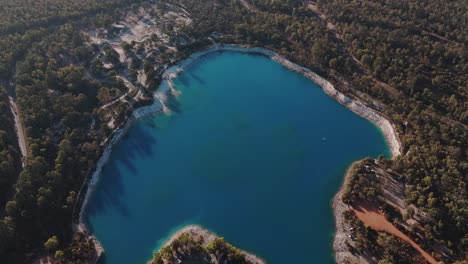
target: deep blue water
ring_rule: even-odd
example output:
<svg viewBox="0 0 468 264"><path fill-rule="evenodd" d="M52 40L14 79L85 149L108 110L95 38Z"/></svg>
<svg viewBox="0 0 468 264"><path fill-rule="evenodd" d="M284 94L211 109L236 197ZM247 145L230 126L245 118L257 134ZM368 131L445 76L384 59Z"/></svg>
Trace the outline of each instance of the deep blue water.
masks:
<svg viewBox="0 0 468 264"><path fill-rule="evenodd" d="M157 115L138 121L114 150L88 207L86 218L92 231L105 247L105 263L118 264L144 264L172 232L187 224L199 224L222 236L233 245L261 256L273 264L306 263L334 263L332 244L334 229L334 220L331 207L331 199L340 186L346 167L353 161L368 156L389 155L389 150L379 129L331 99L316 85L302 76L286 69L266 57L230 52L207 55L194 64L175 80L176 87L183 93L171 103L172 116Z"/></svg>

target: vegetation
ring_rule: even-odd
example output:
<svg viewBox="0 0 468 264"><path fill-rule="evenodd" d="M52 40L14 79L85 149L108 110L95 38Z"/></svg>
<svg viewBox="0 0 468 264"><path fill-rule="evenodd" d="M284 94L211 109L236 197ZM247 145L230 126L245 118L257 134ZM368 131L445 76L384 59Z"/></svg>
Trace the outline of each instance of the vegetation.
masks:
<svg viewBox="0 0 468 264"><path fill-rule="evenodd" d="M83 69L73 65L84 60L90 60L92 52L84 44L74 24L66 24L43 39L41 43L35 44L26 54L24 60L16 67L16 86L17 102L22 115L28 139L29 160L20 175L16 184L16 193L13 199L7 203L6 212L14 221L17 236L12 240L5 239L5 255L1 258L19 263L26 251L37 248L51 237L57 236L59 241L70 241L71 237L70 229L71 215L77 192L83 182L83 178L95 165L101 150L97 142L99 130L89 135L88 130L93 121L92 112L98 104L97 93L103 84L85 78Z"/></svg>
<svg viewBox="0 0 468 264"><path fill-rule="evenodd" d="M200 243L196 241L187 233L184 233L177 238L169 245L164 247L160 250L154 254L153 259L147 264L177 263L177 260L181 260L188 261L196 263L211 263L211 258L207 250Z"/></svg>
<svg viewBox="0 0 468 264"><path fill-rule="evenodd" d="M407 243L399 238L389 235L384 232L378 232L364 225L356 216L353 211L344 211L344 219L355 228L350 232L353 239L353 245L349 244L347 245L352 253L358 253L362 254L369 253L379 259L379 264L386 264L390 263L399 264L425 263L425 261L419 253Z"/></svg>
<svg viewBox="0 0 468 264"><path fill-rule="evenodd" d="M335 23L344 40L339 39L314 12L310 10L301 2L255 1L256 6L265 11L257 12L247 18L229 14L211 18L205 17L188 30L197 30L209 24L216 24L216 31L222 31L222 26L233 22L236 29L231 40L269 47L276 50L302 65L317 71L339 85L344 79L349 85L339 87L346 93L369 100L362 92L373 97L371 104L394 121L403 143L403 155L393 162L388 162L388 167L403 175L408 184L407 193L407 204L414 204L429 213L423 220L426 240L435 243L440 242L449 248L451 257L460 258L460 253L467 251L468 232L466 224L468 220L466 178L468 165L465 152L467 132L466 126L467 106L466 81L468 75L466 57L466 33L462 33L466 21L448 22L447 31L441 30L434 34L443 32L453 40L428 36L427 32L433 32L432 26L444 23L444 18L433 23L429 20L442 13L441 17L451 17L454 9L464 10L463 1L453 1L449 7L440 8L437 3L425 1L406 1L404 7L392 2L388 13L387 5L366 1L348 3L347 1L320 1L319 6L329 17L329 22ZM421 22L413 13L425 9L421 16L429 18ZM421 31L412 30L411 25L416 25ZM459 32L455 38L450 32Z"/></svg>
<svg viewBox="0 0 468 264"><path fill-rule="evenodd" d="M9 107L9 102L7 92L4 87L0 85L0 203L5 205L6 198L7 200L13 191L11 187L16 179L16 173L19 169L20 165L20 158L16 147L17 141L15 133L12 126L9 125L13 123L13 117L10 112Z"/></svg>
<svg viewBox="0 0 468 264"><path fill-rule="evenodd" d="M374 164L374 160L369 158L368 158L355 163L348 169L348 183L343 194L343 201L348 204L353 204L354 202L363 200L374 201L376 200L380 191L380 186L378 186L378 181L374 172L373 174L370 167Z"/></svg>
<svg viewBox="0 0 468 264"><path fill-rule="evenodd" d="M198 263L202 264L221 263L253 264L251 261L247 260L245 254L238 249L228 243L222 238L217 238L205 245L204 237L195 238L187 233L183 233L178 237L169 245L164 247L153 255L153 259L147 264L189 263Z"/></svg>
<svg viewBox="0 0 468 264"><path fill-rule="evenodd" d="M1 38L0 43L2 50L0 57L0 76L3 84L9 85L12 81L11 94L15 96L28 138L28 159L20 174L21 167L20 156L7 94L4 87L0 87L1 98L0 107L0 184L3 218L0 222L0 259L6 263L20 263L32 261L37 255L71 246L58 254L61 258L80 259L75 255L83 245L72 241L83 241L78 237L73 238L71 227L73 213L76 213L77 194L81 187L86 176L93 170L102 150L99 144L110 132L97 115L96 109L106 102L107 97L103 96L101 90L122 89L115 79L110 76L108 71L102 70L99 82L85 73L95 57L94 49L86 44L80 30L85 27L97 24L104 14L92 21L70 22L57 27L52 23L53 27L30 29L21 34L12 34ZM18 10L22 8L18 1ZM6 204L4 199L10 199Z"/></svg>
<svg viewBox="0 0 468 264"><path fill-rule="evenodd" d="M467 119L468 115L466 86L468 73L466 46L467 42L466 26L466 15L457 13L466 11L466 4L462 1L453 1L449 3L437 3L429 1L414 1L379 3L372 1L353 2L345 4L341 1L320 1L319 5L339 28L343 35L346 48L359 59L372 75L400 91L402 95L390 101L388 95L377 96L388 105L386 112L397 125L402 137L405 154L390 167L404 176L407 184L407 203L415 205L430 214L424 219L425 239L431 241L438 239L455 252L467 252L468 233L467 226L468 218L466 185L468 165L466 155Z"/></svg>
<svg viewBox="0 0 468 264"><path fill-rule="evenodd" d="M84 15L93 14L97 14L110 8L115 8L140 1L120 0L79 0L75 1L57 0L38 0L34 1L22 0L4 0L0 9L0 34L15 33L22 32L33 27L37 28L60 24L68 21L71 19L76 19L80 18Z"/></svg>
<svg viewBox="0 0 468 264"><path fill-rule="evenodd" d="M121 43L126 55L132 58L130 65L121 64L114 49L89 45L82 31L108 27L111 23L122 17L123 11L115 7L125 7L136 1L118 0L97 1L93 0L68 1L52 0L29 1L9 0L0 7L0 82L0 159L0 186L5 212L0 224L0 258L7 263L19 263L31 261L39 255L55 250L56 258L80 263L80 255L92 254L91 244L84 236L72 233L71 225L80 199L79 192L85 180L94 169L112 129L119 126L140 102L117 101L109 110L100 108L119 97L127 90L116 76L130 67L128 79L136 79L139 70L147 74L147 90L155 90L161 80L161 73L165 66L215 42L247 44L272 49L291 60L315 71L335 84L337 88L350 96L364 101L394 122L403 146L403 154L395 160L382 162L383 166L403 176L406 183L406 202L419 208L425 245L440 245L446 252L440 259L449 262L462 259L468 250L468 220L467 183L468 167L466 147L468 110L466 82L468 74L466 19L466 2L461 0L447 1L410 0L395 2L318 0L315 11L307 2L296 0L246 0L254 9L250 10L233 0L175 0L141 4L165 10L171 6L180 6L189 12L193 23L174 30L176 23L167 23L161 28L176 44L177 51L167 48L156 35L148 39L158 47L150 54L143 43ZM28 138L28 159L21 173L19 152L13 129L13 121L5 90L14 91ZM356 199L370 199L379 193L363 167L354 171L346 200L350 204ZM381 260L399 263L396 259L398 252L407 250L397 247L400 241L374 233L371 240L387 249ZM219 241L209 247L213 255L230 249ZM134 100L136 95L134 90L127 98ZM112 68L105 68L103 63L110 63ZM47 243L55 237L57 243ZM152 15L161 16L156 10Z"/></svg>

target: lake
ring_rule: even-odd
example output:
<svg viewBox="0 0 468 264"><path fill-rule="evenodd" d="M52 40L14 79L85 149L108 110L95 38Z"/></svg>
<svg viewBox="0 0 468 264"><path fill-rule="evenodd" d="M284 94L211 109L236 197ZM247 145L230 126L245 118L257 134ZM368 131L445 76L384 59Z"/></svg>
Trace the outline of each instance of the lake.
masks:
<svg viewBox="0 0 468 264"><path fill-rule="evenodd" d="M85 216L86 223L105 249L104 263L117 264L145 264L172 233L187 224L198 224L223 237L235 246L258 255L273 264L306 263L334 263L332 244L334 233L334 220L330 201L341 185L346 168L354 161L367 156L390 155L382 133L376 126L355 114L326 95L322 89L306 78L285 68L267 57L236 52L218 52L201 57L174 80L175 86L181 93L170 101L171 115L158 114L137 121L122 140L116 144L88 205Z"/></svg>

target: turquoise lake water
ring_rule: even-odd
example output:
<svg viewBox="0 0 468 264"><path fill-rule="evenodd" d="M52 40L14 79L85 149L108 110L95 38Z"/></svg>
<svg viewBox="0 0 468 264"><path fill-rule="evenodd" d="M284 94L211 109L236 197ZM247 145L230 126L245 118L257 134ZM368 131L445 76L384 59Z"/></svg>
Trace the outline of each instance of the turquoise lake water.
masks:
<svg viewBox="0 0 468 264"><path fill-rule="evenodd" d="M116 145L87 208L85 218L91 230L102 244L105 250L104 262L112 264L145 264L171 233L188 224L199 224L223 237L235 246L258 255L273 264L306 263L334 263L332 246L334 231L334 220L331 207L331 200L341 184L345 170L351 162L367 156L390 155L382 133L371 123L353 113L330 98L316 85L301 75L290 71L266 57L228 52L207 55L191 66L174 81L181 95L171 102L172 116L156 115L137 121L120 143Z"/></svg>

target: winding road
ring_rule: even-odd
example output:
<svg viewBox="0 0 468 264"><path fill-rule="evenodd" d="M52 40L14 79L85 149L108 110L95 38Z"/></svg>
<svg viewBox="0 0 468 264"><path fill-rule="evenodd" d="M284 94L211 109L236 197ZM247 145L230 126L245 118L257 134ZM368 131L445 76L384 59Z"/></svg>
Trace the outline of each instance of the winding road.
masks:
<svg viewBox="0 0 468 264"><path fill-rule="evenodd" d="M27 149L26 138L24 133L24 129L18 113L17 106L15 100L10 96L9 95L9 99L11 110L15 120L15 129L17 134L18 140L19 145L23 159L23 161L26 156L27 158Z"/></svg>
<svg viewBox="0 0 468 264"><path fill-rule="evenodd" d="M254 6L248 3L249 0L239 0L243 6L249 10L249 11L258 12L258 9Z"/></svg>

